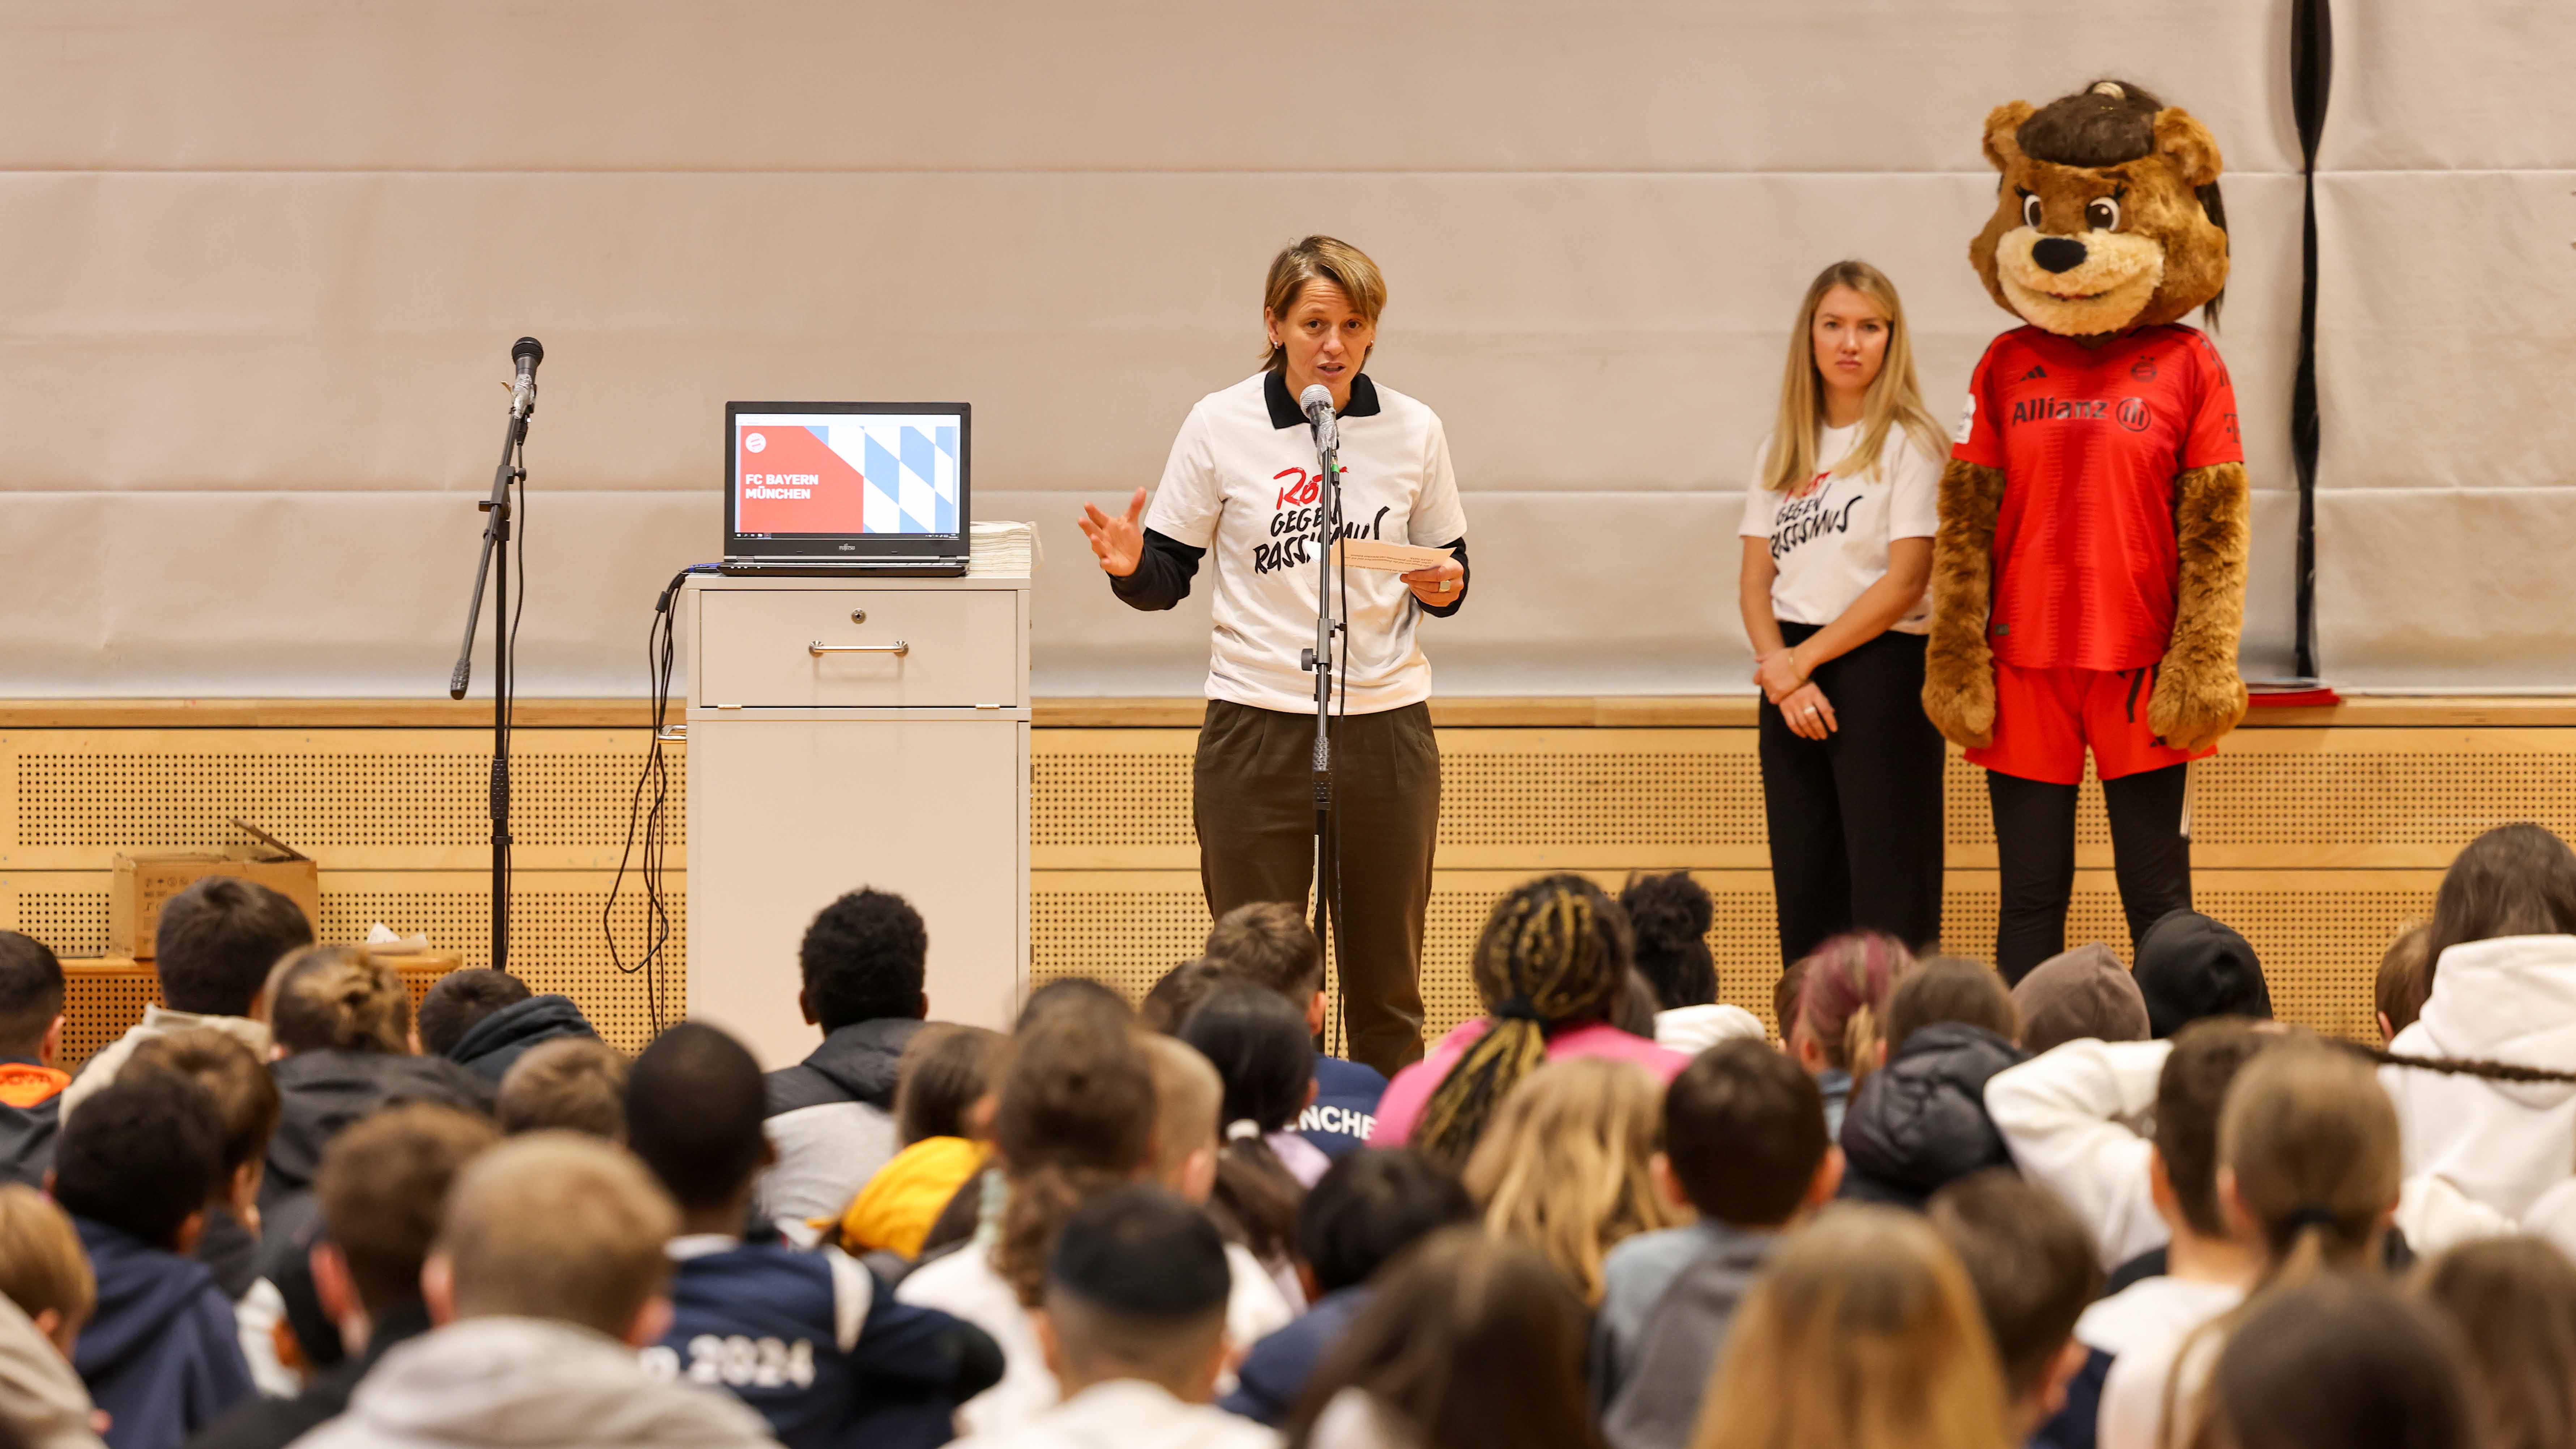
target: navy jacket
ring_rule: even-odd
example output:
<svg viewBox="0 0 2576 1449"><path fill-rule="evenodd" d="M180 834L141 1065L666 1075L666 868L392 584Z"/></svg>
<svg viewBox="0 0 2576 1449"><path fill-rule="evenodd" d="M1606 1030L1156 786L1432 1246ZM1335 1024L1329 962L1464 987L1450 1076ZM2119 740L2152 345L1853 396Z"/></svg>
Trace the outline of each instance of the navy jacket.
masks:
<svg viewBox="0 0 2576 1449"><path fill-rule="evenodd" d="M533 1046L562 1036L596 1037L596 1032L571 999L559 994L536 995L495 1011L471 1027L448 1052L448 1058L475 1071L496 1086L512 1065Z"/></svg>
<svg viewBox="0 0 2576 1449"><path fill-rule="evenodd" d="M65 1072L26 1059L0 1059L0 1178L42 1188L44 1176L52 1165L62 1092L71 1079Z"/></svg>
<svg viewBox="0 0 2576 1449"><path fill-rule="evenodd" d="M701 1236L674 1240L673 1323L663 1342L642 1352L641 1363L654 1374L729 1392L762 1415L786 1449L922 1449L950 1442L956 1405L1000 1381L1002 1352L985 1331L939 1310L901 1303L865 1267L839 1253Z"/></svg>
<svg viewBox="0 0 2576 1449"><path fill-rule="evenodd" d="M304 1051L274 1062L270 1071L281 1097L281 1117L269 1144L258 1204L264 1215L288 1197L311 1186L325 1148L342 1128L389 1105L425 1100L489 1115L493 1106L494 1084L443 1058L328 1048Z"/></svg>
<svg viewBox="0 0 2576 1449"><path fill-rule="evenodd" d="M1389 1080L1371 1067L1337 1058L1319 1056L1315 1063L1316 1098L1299 1116L1295 1129L1308 1141L1335 1159L1367 1144L1374 1130L1376 1109Z"/></svg>
<svg viewBox="0 0 2576 1449"><path fill-rule="evenodd" d="M97 1406L112 1417L104 1438L110 1449L178 1449L194 1434L257 1394L239 1343L234 1307L205 1265L150 1245L110 1226L84 1218L73 1219L97 1278L97 1309L75 1344L74 1364Z"/></svg>
<svg viewBox="0 0 2576 1449"><path fill-rule="evenodd" d="M1284 1428L1321 1358L1339 1339L1365 1305L1370 1291L1366 1285L1354 1285L1324 1295L1302 1316L1259 1341L1240 1363L1236 1388L1219 1401L1218 1408L1275 1428Z"/></svg>
<svg viewBox="0 0 2576 1449"><path fill-rule="evenodd" d="M302 1435L343 1413L358 1382L389 1349L430 1332L431 1324L425 1304L414 1299L375 1315L367 1347L362 1356L345 1358L315 1375L297 1397L286 1399L259 1398L244 1404L189 1441L187 1449L283 1449Z"/></svg>

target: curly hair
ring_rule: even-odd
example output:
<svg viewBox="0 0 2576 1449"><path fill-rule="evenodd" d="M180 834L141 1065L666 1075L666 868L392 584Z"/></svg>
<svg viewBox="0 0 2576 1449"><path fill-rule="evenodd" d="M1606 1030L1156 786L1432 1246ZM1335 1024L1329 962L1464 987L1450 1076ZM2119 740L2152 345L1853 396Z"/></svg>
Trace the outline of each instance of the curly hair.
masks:
<svg viewBox="0 0 2576 1449"><path fill-rule="evenodd" d="M799 956L807 1009L826 1033L866 1019L922 1017L927 937L921 917L902 896L863 887L839 898L816 915L802 939Z"/></svg>
<svg viewBox="0 0 2576 1449"><path fill-rule="evenodd" d="M1657 875L1632 875L1617 899L1631 922L1635 940L1635 966L1653 988L1660 1009L1672 1009L1715 1002L1718 982L1706 937L1713 923L1713 902L1708 892L1686 870Z"/></svg>
<svg viewBox="0 0 2576 1449"><path fill-rule="evenodd" d="M1632 928L1618 904L1586 877L1562 872L1527 882L1495 904L1474 951L1472 972L1491 1027L1465 1051L1431 1095L1415 1130L1413 1144L1439 1163L1455 1169L1465 1164L1496 1108L1516 1084L1545 1061L1548 1034L1561 1027L1607 1020L1625 990L1633 952Z"/></svg>
<svg viewBox="0 0 2576 1449"><path fill-rule="evenodd" d="M1005 1165L1007 1188L999 1239L992 1248L991 1265L1026 1307L1039 1304L1047 1259L1063 1221L1093 1193L1136 1179L1151 1163L1158 1106L1152 1070L1128 1023L1089 1012L1050 1013L1020 1033L1000 1094L994 1125L995 1145Z"/></svg>

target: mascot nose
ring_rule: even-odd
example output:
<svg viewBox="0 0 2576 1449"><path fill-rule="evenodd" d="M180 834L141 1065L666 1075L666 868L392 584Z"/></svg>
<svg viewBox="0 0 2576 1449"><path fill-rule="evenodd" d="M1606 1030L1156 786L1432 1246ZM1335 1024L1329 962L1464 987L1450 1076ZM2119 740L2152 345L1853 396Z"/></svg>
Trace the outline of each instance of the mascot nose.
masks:
<svg viewBox="0 0 2576 1449"><path fill-rule="evenodd" d="M2063 273L2083 264L2088 251L2083 243L2068 237L2048 236L2040 239L2033 245L2032 258L2037 265L2052 273Z"/></svg>

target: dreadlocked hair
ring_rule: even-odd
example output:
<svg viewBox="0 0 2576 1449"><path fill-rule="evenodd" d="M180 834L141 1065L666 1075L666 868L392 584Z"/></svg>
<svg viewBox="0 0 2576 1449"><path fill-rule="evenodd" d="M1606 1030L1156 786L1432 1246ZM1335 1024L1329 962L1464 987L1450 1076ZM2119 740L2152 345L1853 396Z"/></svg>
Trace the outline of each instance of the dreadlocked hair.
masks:
<svg viewBox="0 0 2576 1449"><path fill-rule="evenodd" d="M1135 1180L1149 1165L1157 1102L1149 1063L1125 1022L1087 1011L1046 1013L1019 1034L1001 1090L994 1123L995 1146L1004 1164L1007 1191L998 1240L991 1251L991 1265L1026 1307L1038 1305L1047 1258L1063 1221L1093 1193Z"/></svg>
<svg viewBox="0 0 2576 1449"><path fill-rule="evenodd" d="M1619 905L1589 879L1564 872L1526 882L1495 904L1473 954L1472 974L1491 1026L1457 1061L1427 1101L1412 1144L1445 1168L1461 1170L1496 1107L1518 1082L1545 1061L1548 1034L1564 1026L1607 1020L1626 988L1634 947L1630 925Z"/></svg>

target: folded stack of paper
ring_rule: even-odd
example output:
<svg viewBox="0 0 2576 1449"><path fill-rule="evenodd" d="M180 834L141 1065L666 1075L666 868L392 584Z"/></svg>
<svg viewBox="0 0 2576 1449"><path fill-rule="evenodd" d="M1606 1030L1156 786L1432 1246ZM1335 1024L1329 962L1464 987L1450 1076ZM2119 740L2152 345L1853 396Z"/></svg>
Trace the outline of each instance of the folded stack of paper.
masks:
<svg viewBox="0 0 2576 1449"><path fill-rule="evenodd" d="M1036 566L1042 562L1042 552L1034 525L1026 522L980 520L973 523L971 531L969 576L1024 577L1032 575Z"/></svg>

